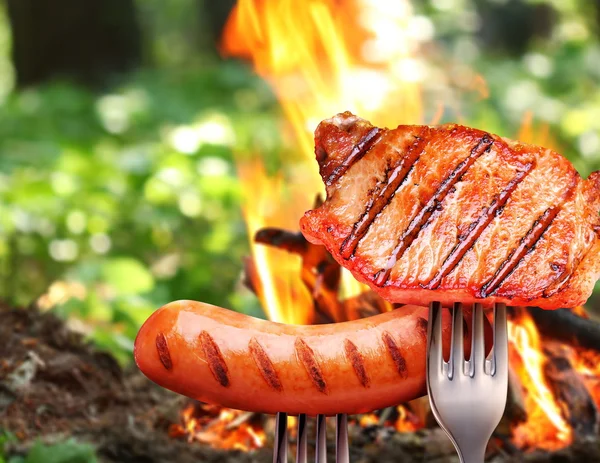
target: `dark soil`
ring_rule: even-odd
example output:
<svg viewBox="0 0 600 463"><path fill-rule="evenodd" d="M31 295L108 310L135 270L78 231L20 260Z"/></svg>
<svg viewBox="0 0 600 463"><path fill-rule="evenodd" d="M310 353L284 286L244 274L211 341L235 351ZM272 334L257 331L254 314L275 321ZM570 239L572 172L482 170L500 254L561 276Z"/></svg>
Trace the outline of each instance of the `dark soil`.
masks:
<svg viewBox="0 0 600 463"><path fill-rule="evenodd" d="M186 441L170 438L167 431L170 424L179 422L179 411L187 404L187 399L157 386L148 380L134 367L124 371L110 354L98 351L83 341L81 336L67 329L62 321L50 313L43 314L31 309L11 309L0 306L0 429L8 430L18 438L18 442L9 444L5 450L10 454L24 454L38 438L46 443L59 442L71 437L94 444L102 461L147 463L160 462L241 462L270 461L270 451L256 452L250 455L234 451L219 451L202 444L190 444Z"/></svg>

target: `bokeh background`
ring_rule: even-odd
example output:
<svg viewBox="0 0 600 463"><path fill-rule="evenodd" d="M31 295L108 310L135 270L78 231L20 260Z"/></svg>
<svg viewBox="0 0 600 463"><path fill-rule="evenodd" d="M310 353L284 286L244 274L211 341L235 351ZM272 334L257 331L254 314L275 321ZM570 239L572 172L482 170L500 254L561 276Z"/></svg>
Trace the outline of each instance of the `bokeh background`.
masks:
<svg viewBox="0 0 600 463"><path fill-rule="evenodd" d="M264 317L256 297L240 283L244 258L250 251L240 203L249 192L240 190L233 156L240 152L259 153L271 170L276 172L280 152L294 149L294 139L286 134L281 110L269 85L254 74L249 63L219 56L219 37L233 1L227 0L64 0L60 6L50 0L7 0L0 4L0 300L11 306L38 305L69 320L69 324L128 364L136 331L153 310L172 300L190 298ZM600 167L600 0L414 0L411 30L423 49L410 72L445 108L440 121L460 121L504 136L517 137L524 125L534 127L575 164L583 176ZM426 120L432 119L440 107L425 107Z"/></svg>

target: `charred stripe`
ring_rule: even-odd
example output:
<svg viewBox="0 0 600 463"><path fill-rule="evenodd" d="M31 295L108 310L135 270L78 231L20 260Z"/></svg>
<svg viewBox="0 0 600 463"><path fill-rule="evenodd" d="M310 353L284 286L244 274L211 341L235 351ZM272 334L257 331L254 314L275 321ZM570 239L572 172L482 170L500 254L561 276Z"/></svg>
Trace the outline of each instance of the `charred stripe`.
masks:
<svg viewBox="0 0 600 463"><path fill-rule="evenodd" d="M382 339L387 351L391 358L395 366L397 371L402 378L405 379L408 377L406 362L391 334L385 330L382 334Z"/></svg>
<svg viewBox="0 0 600 463"><path fill-rule="evenodd" d="M279 377L271 360L266 352L256 338L252 338L249 343L249 350L252 357L266 383L273 389L279 392L283 392L283 387Z"/></svg>
<svg viewBox="0 0 600 463"><path fill-rule="evenodd" d="M155 341L158 354L161 362L165 369L170 370L172 369L172 362L166 338L163 333L158 333Z"/></svg>
<svg viewBox="0 0 600 463"><path fill-rule="evenodd" d="M354 343L348 339L345 339L344 344L344 348L346 356L349 361L350 362L359 381L363 387L368 388L370 387L370 379L368 375L364 364L364 360L357 347Z"/></svg>
<svg viewBox="0 0 600 463"><path fill-rule="evenodd" d="M302 338L297 338L295 342L295 349L297 356L304 367L317 390L322 393L327 394L327 385L317 360L314 352Z"/></svg>
<svg viewBox="0 0 600 463"><path fill-rule="evenodd" d="M480 293L478 297L484 298L494 293L516 268L527 253L533 249L535 245L552 222L562 207L560 205L546 209L544 213L539 216L523 238L521 238L519 245L511 251L507 259L503 262L490 280L482 286Z"/></svg>
<svg viewBox="0 0 600 463"><path fill-rule="evenodd" d="M391 201L400 187L405 181L422 153L426 140L421 136L415 136L416 139L410 147L406 156L403 156L393 169L384 179L377 184L376 191L379 191L379 195L370 198L366 208L354 225L351 234L345 239L340 248L340 252L343 258L347 259L351 257L361 239L365 236L375 219L385 208ZM428 128L424 128L419 135L421 135Z"/></svg>
<svg viewBox="0 0 600 463"><path fill-rule="evenodd" d="M365 155L379 138L382 129L375 127L364 136L359 141L354 147L348 157L337 167L332 172L325 182L327 186L330 186L343 176L348 169Z"/></svg>
<svg viewBox="0 0 600 463"><path fill-rule="evenodd" d="M507 202L519 184L531 171L533 167L533 162L526 166L524 170L519 171L503 190L491 203L477 220L471 223L468 229L469 231L465 236L459 237L458 242L451 251L434 277L427 285L427 289L436 289L440 284L443 278L451 272L460 262L468 250L472 248L483 232L487 228L494 218L496 214Z"/></svg>
<svg viewBox="0 0 600 463"><path fill-rule="evenodd" d="M428 223L434 211L439 207L450 190L462 177L467 171L482 154L490 149L494 141L489 134L485 134L471 150L469 154L441 183L438 189L423 208L412 220L400 238L389 259L385 268L380 270L375 276L375 284L382 287L387 281L392 269L398 260L418 236L420 232Z"/></svg>
<svg viewBox="0 0 600 463"><path fill-rule="evenodd" d="M207 331L202 331L199 336L201 346L204 352L205 358L214 377L221 386L225 387L229 387L230 384L229 371L223 356L217 344Z"/></svg>

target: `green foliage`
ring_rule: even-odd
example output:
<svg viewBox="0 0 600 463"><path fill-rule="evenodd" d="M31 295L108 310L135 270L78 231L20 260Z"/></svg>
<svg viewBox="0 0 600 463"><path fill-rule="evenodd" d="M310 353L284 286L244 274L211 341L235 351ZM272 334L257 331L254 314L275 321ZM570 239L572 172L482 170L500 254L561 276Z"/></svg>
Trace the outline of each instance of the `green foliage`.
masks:
<svg viewBox="0 0 600 463"><path fill-rule="evenodd" d="M12 442L16 440L16 438L13 434L8 431L2 430L0 428L0 463L8 463L7 460L5 453L5 447L7 443Z"/></svg>
<svg viewBox="0 0 600 463"><path fill-rule="evenodd" d="M31 449L26 457L10 457L5 463L97 463L94 447L89 444L79 443L72 438L64 442L51 445L47 445L37 442ZM4 463L1 459L0 463Z"/></svg>
<svg viewBox="0 0 600 463"><path fill-rule="evenodd" d="M241 195L235 170L233 149L256 149L267 156L278 146L277 116L272 96L265 84L250 74L246 68L231 63L187 72L140 72L102 96L68 84L57 83L11 95L0 113L0 298L14 304L26 305L45 292L49 302L59 302L58 313L84 322L89 333L98 343L114 351L124 360L128 358L138 326L155 309L172 300L190 298L242 310L247 306L254 311L256 304L232 294L249 247L239 205Z"/></svg>

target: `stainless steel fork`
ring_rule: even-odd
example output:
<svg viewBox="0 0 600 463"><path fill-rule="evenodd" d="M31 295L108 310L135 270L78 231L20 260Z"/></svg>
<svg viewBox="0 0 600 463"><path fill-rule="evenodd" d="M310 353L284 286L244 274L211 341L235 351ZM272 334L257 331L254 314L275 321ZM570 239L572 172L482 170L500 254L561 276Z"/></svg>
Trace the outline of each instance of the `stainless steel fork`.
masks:
<svg viewBox="0 0 600 463"><path fill-rule="evenodd" d="M288 438L287 437L287 413L279 412L276 416L276 427L273 459L273 463L287 463ZM336 463L349 463L349 457L347 427L347 414L338 414L336 417ZM326 419L325 415L317 415L316 420L316 437L315 463L327 463L326 448ZM298 416L297 429L297 438L296 463L307 463L308 459L307 452L307 417L304 413Z"/></svg>
<svg viewBox="0 0 600 463"><path fill-rule="evenodd" d="M442 305L435 301L430 306L428 329L427 372L427 386L431 407L435 418L454 444L462 463L480 463L484 461L486 447L492 433L500 421L506 405L508 384L508 346L506 312L506 304L496 304L494 308L494 340L492 352L486 358L484 335L484 314L481 304L473 304L472 344L470 360L466 361L464 357L463 340L463 304L455 303L453 309L451 352L449 362L444 361L442 350Z"/></svg>

